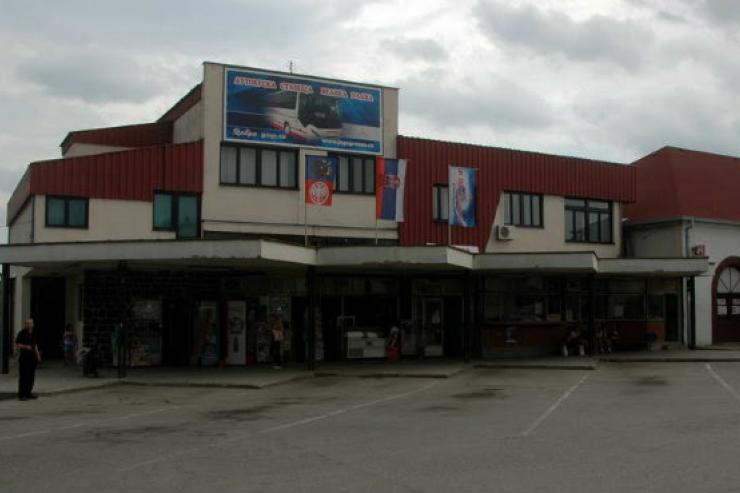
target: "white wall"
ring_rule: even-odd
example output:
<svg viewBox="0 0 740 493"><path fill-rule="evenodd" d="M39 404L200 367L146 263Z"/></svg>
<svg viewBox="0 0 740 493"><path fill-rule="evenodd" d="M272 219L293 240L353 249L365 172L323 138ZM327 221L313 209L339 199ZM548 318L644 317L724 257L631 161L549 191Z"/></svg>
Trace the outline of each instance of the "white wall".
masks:
<svg viewBox="0 0 740 493"><path fill-rule="evenodd" d="M11 329L13 341L16 335L23 327L24 321L30 317L31 310L30 299L31 292L30 279L27 275L31 270L30 268L10 266L10 277L14 280L14 294L13 317Z"/></svg>
<svg viewBox="0 0 740 493"><path fill-rule="evenodd" d="M636 257L651 258L660 258L683 257L685 254L684 245L684 229L680 223L674 223L666 225L657 225L646 228L634 227L630 228L628 240L632 249L632 256Z"/></svg>
<svg viewBox="0 0 740 493"><path fill-rule="evenodd" d="M33 208L34 197L31 197L13 222L9 228L8 239L8 243L12 244L25 243L29 243L33 242L33 222L34 218L33 214L34 206Z"/></svg>
<svg viewBox="0 0 740 493"><path fill-rule="evenodd" d="M293 234L297 227L303 228L305 214L303 183L305 154L326 155L321 151L301 149L299 155L298 190L283 190L268 188L223 186L219 185L220 163L220 149L223 127L223 65L205 63L202 101L205 133L204 148L204 187L202 203L203 230L210 231L261 232L269 225L281 234ZM308 224L323 227L316 230L323 233L335 228L348 228L352 231L346 236L375 238L375 196L335 194L333 207L308 206ZM398 127L398 91L394 89L383 89L384 148L386 157L395 157L396 136ZM378 227L381 231L381 237L397 237L397 230L395 222L379 220Z"/></svg>
<svg viewBox="0 0 740 493"><path fill-rule="evenodd" d="M87 229L50 227L45 227L45 196L37 195L35 202L35 242L58 242L99 241L133 239L172 239L176 237L174 232L153 231L153 206L151 202L125 200L89 199L89 223Z"/></svg>
<svg viewBox="0 0 740 493"><path fill-rule="evenodd" d="M67 158L99 154L120 151L127 150L130 148L117 146L111 146L83 143L72 143L65 154L64 152L62 156Z"/></svg>
<svg viewBox="0 0 740 493"><path fill-rule="evenodd" d="M504 195L502 194L497 210L490 236L486 249L486 253L504 253L593 251L600 258L612 258L619 257L621 252L621 205L615 202L613 207L612 236L614 240L614 244L573 243L565 241L565 201L564 197L549 195L543 196L543 228L516 228L516 239L509 241L500 241L496 239L496 226L504 224L504 207L503 203Z"/></svg>
<svg viewBox="0 0 740 493"><path fill-rule="evenodd" d="M690 247L701 244L706 245L710 266L710 271L696 278L696 311L697 345L703 345L712 344L712 280L718 266L725 258L733 256L740 256L740 225L727 225L701 222L697 221L689 231L689 239L688 243Z"/></svg>
<svg viewBox="0 0 740 493"><path fill-rule="evenodd" d="M201 100L174 122L173 129L173 144L197 141L204 137L203 115L203 104Z"/></svg>

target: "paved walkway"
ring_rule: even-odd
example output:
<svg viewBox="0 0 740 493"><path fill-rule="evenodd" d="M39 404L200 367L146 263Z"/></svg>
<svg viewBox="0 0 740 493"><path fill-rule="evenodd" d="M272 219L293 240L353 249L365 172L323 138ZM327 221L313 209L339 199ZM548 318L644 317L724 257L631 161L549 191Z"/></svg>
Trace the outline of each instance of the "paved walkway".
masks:
<svg viewBox="0 0 740 493"><path fill-rule="evenodd" d="M446 379L454 377L472 368L509 369L595 370L600 362L634 363L645 362L740 362L740 349L727 349L721 350L683 350L630 352L618 353L597 358L585 357L558 357L487 360L468 363L453 359L404 361L393 363L385 361L348 361L337 363L318 363L314 372L307 371L304 365L289 365L277 371L268 366L212 368L142 368L128 369L126 379L117 379L117 369L111 368L102 369L98 378L83 377L79 368L65 365L60 362L47 362L37 372L35 392L42 396L70 392L88 390L106 386L123 384L148 386L183 387L222 387L252 389L261 389L309 378L317 377ZM17 372L13 366L9 375L0 375L0 399L14 399L17 391Z"/></svg>

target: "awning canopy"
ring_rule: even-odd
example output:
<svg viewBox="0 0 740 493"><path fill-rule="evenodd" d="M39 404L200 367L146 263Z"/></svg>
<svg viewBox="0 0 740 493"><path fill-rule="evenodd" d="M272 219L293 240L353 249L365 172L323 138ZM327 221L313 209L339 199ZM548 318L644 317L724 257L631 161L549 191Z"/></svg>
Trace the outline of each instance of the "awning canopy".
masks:
<svg viewBox="0 0 740 493"><path fill-rule="evenodd" d="M105 268L124 262L131 267L150 268L185 268L302 270L308 267L316 267L323 271L382 272L416 271L433 272L467 271L487 273L561 273L621 276L691 276L701 274L709 268L707 258L635 259L600 259L592 252L559 253L475 254L461 249L442 246L375 246L307 247L269 240L251 239L228 239L224 240L166 240L53 243L6 245L0 247L0 263L44 269Z"/></svg>

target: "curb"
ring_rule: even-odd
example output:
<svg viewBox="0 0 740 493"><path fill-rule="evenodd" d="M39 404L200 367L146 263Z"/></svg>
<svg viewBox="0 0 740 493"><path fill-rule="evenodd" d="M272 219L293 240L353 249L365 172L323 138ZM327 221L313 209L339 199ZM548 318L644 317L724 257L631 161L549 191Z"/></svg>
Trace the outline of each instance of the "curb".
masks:
<svg viewBox="0 0 740 493"><path fill-rule="evenodd" d="M542 364L528 364L506 363L490 363L486 364L476 364L474 368L485 369L536 369L541 370L563 370L567 371L572 370L582 370L591 371L596 370L598 363L590 364L564 365Z"/></svg>
<svg viewBox="0 0 740 493"><path fill-rule="evenodd" d="M318 377L358 378L376 379L389 378L395 378L400 379L404 378L413 379L447 379L452 378L460 374L465 372L471 368L470 365L447 372L439 373L410 373L397 371L373 372L358 372L354 373L350 372L334 371L315 371L313 376Z"/></svg>
<svg viewBox="0 0 740 493"><path fill-rule="evenodd" d="M34 393L40 397L51 397L59 395L83 392L91 390L98 390L104 388L111 387L123 384L124 382L115 380L92 385L79 387L65 387L43 391L38 391ZM17 392L11 392L9 393L0 393L0 401L7 400L13 400L17 399Z"/></svg>
<svg viewBox="0 0 740 493"><path fill-rule="evenodd" d="M729 362L740 363L740 357L696 358L680 357L648 358L636 358L606 358L600 359L600 362L621 363L698 363Z"/></svg>
<svg viewBox="0 0 740 493"><path fill-rule="evenodd" d="M120 384L126 385L148 387L204 388L229 388L258 390L273 387L298 381L313 378L315 375L300 375L276 381L269 382L262 384L236 383L212 382L173 382L153 381L131 380L123 379Z"/></svg>

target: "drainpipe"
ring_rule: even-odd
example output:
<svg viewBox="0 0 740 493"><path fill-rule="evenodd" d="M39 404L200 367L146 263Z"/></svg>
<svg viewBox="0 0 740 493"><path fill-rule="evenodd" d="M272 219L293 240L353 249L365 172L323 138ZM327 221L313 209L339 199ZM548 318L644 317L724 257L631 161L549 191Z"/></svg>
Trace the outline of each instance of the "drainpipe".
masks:
<svg viewBox="0 0 740 493"><path fill-rule="evenodd" d="M10 267L7 263L2 265L2 353L2 366L0 373L5 374L9 374L10 351L12 342L10 324L11 326L10 309L10 295L11 291L10 280Z"/></svg>
<svg viewBox="0 0 740 493"><path fill-rule="evenodd" d="M687 279L686 287L687 295L690 301L687 307L687 316L689 324L687 332L687 341L689 349L694 350L696 349L696 312L695 275ZM686 224L684 228L684 254L686 258L691 258L690 237L690 231L695 227L695 221L692 216L689 223Z"/></svg>

